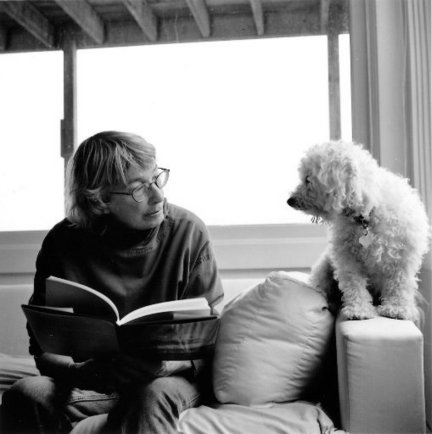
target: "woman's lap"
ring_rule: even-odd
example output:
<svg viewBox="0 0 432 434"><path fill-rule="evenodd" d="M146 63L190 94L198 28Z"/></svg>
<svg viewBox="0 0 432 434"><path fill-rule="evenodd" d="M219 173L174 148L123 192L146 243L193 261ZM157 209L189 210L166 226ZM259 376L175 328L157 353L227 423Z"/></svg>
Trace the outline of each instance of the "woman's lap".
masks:
<svg viewBox="0 0 432 434"><path fill-rule="evenodd" d="M84 418L97 414L109 412L116 404L119 398L117 393L108 395L94 391L74 388L55 382L52 378L44 376L34 376L20 379L3 395L2 410L2 421L5 431L17 432L29 430L37 432L43 426L49 426L48 430L53 429L59 429L66 432L71 429L73 425Z"/></svg>
<svg viewBox="0 0 432 434"><path fill-rule="evenodd" d="M93 415L108 413L112 413L110 419L115 421L117 426L121 425L140 430L140 426L146 425L146 432L152 429L161 429L163 424L167 433L174 426L179 415L184 409L197 405L199 401L199 391L196 384L181 376L161 377L148 384L134 385L134 389L122 395L121 400L118 393L105 394L90 390L84 390L70 387L56 382L51 378L44 376L26 377L16 382L9 391L5 392L2 405L3 433L24 432L37 432L43 427L46 432L54 431L67 432L79 421ZM170 410L171 414L167 415Z"/></svg>

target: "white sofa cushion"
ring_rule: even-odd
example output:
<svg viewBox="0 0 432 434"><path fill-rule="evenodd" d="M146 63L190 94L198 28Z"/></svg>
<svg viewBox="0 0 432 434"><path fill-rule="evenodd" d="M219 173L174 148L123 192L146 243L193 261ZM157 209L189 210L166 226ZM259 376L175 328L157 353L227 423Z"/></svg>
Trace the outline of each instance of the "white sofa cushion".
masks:
<svg viewBox="0 0 432 434"><path fill-rule="evenodd" d="M216 344L213 368L213 386L216 398L221 403L232 403L246 405L259 405L277 402L288 402L300 399L320 365L333 330L334 319L328 309L326 301L323 296L306 283L308 276L302 272L272 272L265 281L237 297L225 307L222 313L220 330Z"/></svg>
<svg viewBox="0 0 432 434"><path fill-rule="evenodd" d="M180 415L177 427L178 434L244 434L248 433L271 434L284 434L288 433L305 434L345 434L344 430L336 430L332 421L318 406L305 402L294 402L296 403L276 404L264 407L250 407L231 404L222 404L211 406L201 406L183 411ZM107 414L102 414L88 417L77 424L70 434L101 434L105 432L105 426L107 419Z"/></svg>
<svg viewBox="0 0 432 434"><path fill-rule="evenodd" d="M184 411L180 416L177 430L179 434L243 434L248 433L271 434L284 434L288 433L305 434L324 434L337 433L343 434L343 431L337 431L328 416L317 406L304 402L294 402L296 403L276 404L271 406L259 407L244 406L233 404L225 404L212 407L202 406Z"/></svg>
<svg viewBox="0 0 432 434"><path fill-rule="evenodd" d="M423 349L424 342L422 332L410 321L379 317L362 321L347 321L339 318L336 325L341 420L345 430L354 433L426 433L424 384Z"/></svg>

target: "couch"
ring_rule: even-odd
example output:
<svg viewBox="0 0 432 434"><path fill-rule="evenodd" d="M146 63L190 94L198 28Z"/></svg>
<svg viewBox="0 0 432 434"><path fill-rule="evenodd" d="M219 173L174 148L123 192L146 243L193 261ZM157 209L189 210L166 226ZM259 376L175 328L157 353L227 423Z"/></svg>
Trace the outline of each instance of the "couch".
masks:
<svg viewBox="0 0 432 434"><path fill-rule="evenodd" d="M221 341L217 343L215 355L218 399L214 404L184 411L180 417L179 432L184 434L297 433L311 434L315 432L330 433L425 433L424 371L423 366L423 335L411 321L401 321L380 317L364 321L345 321L339 318L331 323L331 330L325 352L320 350L324 343L321 322L314 329L315 335L302 340L308 351L302 350L302 369L293 370L292 354L297 354L292 342L281 342L271 336L250 333L250 345L243 345L248 339L246 335L236 337L224 332L224 324L233 321L237 328L242 315L251 323L251 314L257 327L264 325L267 331L277 316L270 312L266 301L280 305L280 312L289 309L302 293L300 274L285 276L291 286L295 283L291 299L285 305L275 299L274 294L281 287L272 287L267 292L267 301L262 295L265 282L261 279L224 279L225 307L221 322ZM26 303L32 290L31 285L0 285L0 396L15 380L24 376L38 374L32 359L27 354L27 340L24 317L19 304ZM95 416L77 424L72 434L97 433L104 424L105 415ZM287 322L283 327L277 326L274 330L288 330L277 338L283 340L294 332L288 328L296 327L308 313L303 313L290 324L288 316L282 320ZM307 388L316 394L302 395L308 376L320 386ZM330 324L329 315L320 308L311 313ZM247 362L240 359L251 352L260 356L247 357ZM301 311L302 307L294 303L293 313ZM269 354L273 356L271 366L268 364ZM268 381L271 375L277 378L275 382ZM256 303L255 311L247 310ZM258 368L262 371L262 375L255 374ZM263 315L269 323L262 323ZM280 387L285 381L289 386ZM230 351L234 344L236 351Z"/></svg>

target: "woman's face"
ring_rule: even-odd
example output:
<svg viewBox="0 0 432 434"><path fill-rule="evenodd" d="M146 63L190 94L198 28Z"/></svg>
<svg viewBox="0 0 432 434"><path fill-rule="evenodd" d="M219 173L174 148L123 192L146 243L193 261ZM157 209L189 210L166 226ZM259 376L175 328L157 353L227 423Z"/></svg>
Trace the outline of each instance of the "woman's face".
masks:
<svg viewBox="0 0 432 434"><path fill-rule="evenodd" d="M160 189L153 183L150 188L146 193L143 202L136 202L132 195L116 194L111 194L109 202L107 202L107 211L110 216L130 229L142 230L154 228L160 224L164 218L164 194L162 189ZM112 187L112 192L119 192L132 193L133 190L144 183L151 183L157 173L157 169L153 167L145 169L131 166L127 172L127 180L126 185L120 184Z"/></svg>

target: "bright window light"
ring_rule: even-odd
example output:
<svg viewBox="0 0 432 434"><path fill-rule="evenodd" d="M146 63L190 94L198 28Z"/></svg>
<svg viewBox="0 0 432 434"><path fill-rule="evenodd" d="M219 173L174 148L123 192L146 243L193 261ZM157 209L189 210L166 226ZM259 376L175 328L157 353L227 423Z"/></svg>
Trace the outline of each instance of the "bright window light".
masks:
<svg viewBox="0 0 432 434"><path fill-rule="evenodd" d="M1 121L0 136L0 201L1 205L0 220L0 231L35 230L48 229L64 217L63 180L64 161L60 156L60 120L63 116L63 58L61 52L45 52L41 53L0 54L0 117Z"/></svg>
<svg viewBox="0 0 432 434"><path fill-rule="evenodd" d="M329 122L327 48L326 37L297 37L239 41L189 43L106 49L78 50L78 142L101 130L115 129L138 133L157 146L159 165L171 168L170 181L166 187L166 195L171 202L191 209L209 225L268 224L308 222L309 218L287 207L286 200L297 182L297 166L306 147L329 138ZM63 218L63 161L60 156L60 120L63 116L63 64L61 52L6 54L0 55L0 117L2 124L0 131L0 199L3 206L0 215L0 231L48 229ZM344 35L340 37L342 132L346 138L351 137L349 79L349 37Z"/></svg>
<svg viewBox="0 0 432 434"><path fill-rule="evenodd" d="M310 221L308 217L289 208L286 203L289 193L296 186L298 163L306 147L329 137L327 42L326 37L302 37L239 41L195 43L78 51L78 124L80 141L101 130L114 129L138 133L157 146L159 165L171 168L170 182L165 189L169 201L193 210L209 225L272 224Z"/></svg>

